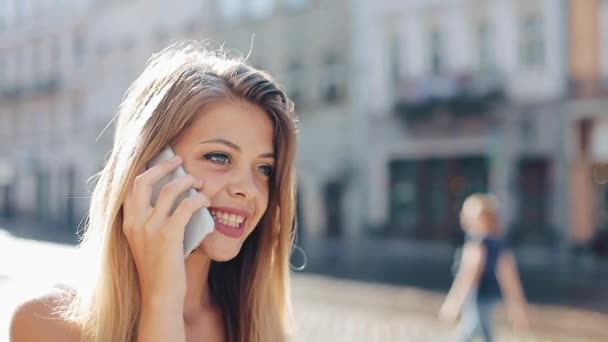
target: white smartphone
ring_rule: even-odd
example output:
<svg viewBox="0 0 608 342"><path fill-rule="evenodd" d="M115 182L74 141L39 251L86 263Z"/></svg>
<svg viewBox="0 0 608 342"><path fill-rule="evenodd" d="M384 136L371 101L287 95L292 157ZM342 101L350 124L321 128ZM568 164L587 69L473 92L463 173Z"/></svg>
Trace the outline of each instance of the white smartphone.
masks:
<svg viewBox="0 0 608 342"><path fill-rule="evenodd" d="M206 236L214 230L214 221L207 208L201 208L193 213L191 218L185 228L183 249L184 251L184 257L188 257L201 243ZM151 201L152 206L155 206L162 188L168 183L175 179L187 174L181 165L176 170L164 177L153 186ZM150 168L160 162L173 158L175 154L171 147L167 146L153 160L148 163L147 167ZM197 191L193 188L190 188L180 195L176 201L170 212L172 214L182 200L190 196L196 195Z"/></svg>

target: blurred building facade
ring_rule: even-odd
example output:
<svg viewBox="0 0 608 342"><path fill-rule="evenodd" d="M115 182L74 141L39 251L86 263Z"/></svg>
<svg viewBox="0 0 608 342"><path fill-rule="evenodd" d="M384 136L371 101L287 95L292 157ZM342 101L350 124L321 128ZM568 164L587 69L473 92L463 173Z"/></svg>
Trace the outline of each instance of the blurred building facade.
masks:
<svg viewBox="0 0 608 342"><path fill-rule="evenodd" d="M113 117L127 87L142 70L146 59L175 39L206 38L249 56L250 63L275 75L295 102L300 118L298 155L299 203L302 232L312 237L335 236L376 236L423 240L457 241L460 236L457 214L464 197L475 191L489 191L498 195L503 205L504 222L511 235L522 241L553 245L575 241L574 232L592 231L598 222L581 209L597 197L592 185L580 186L596 161L580 147L578 135L585 135L590 121L599 133L604 126L586 115L601 116L602 101L571 96L573 71L593 66L596 79L608 68L601 63L600 32L589 55L574 57L581 49L568 38L577 22L588 25L567 0L375 0L272 0L140 1L101 0L49 2L6 0L0 13L0 116L0 210L6 215L34 215L44 220L72 223L86 213L88 190L85 179L99 170L111 145L112 126L96 139ZM604 1L594 0L596 13L606 13ZM574 108L586 108L595 103L595 111Z"/></svg>
<svg viewBox="0 0 608 342"><path fill-rule="evenodd" d="M305 234L313 236L378 236L425 240L458 240L460 235L457 215L464 196L476 191L492 191L503 201L505 225L517 240L552 245L564 242L568 227L567 175L564 151L564 95L566 91L566 7L561 1L376 1L330 1L258 1L239 8L235 2L217 1L212 11L219 14L203 32L215 40L250 54L253 65L269 70L285 83L288 93L294 98L301 122L298 156L301 216Z"/></svg>
<svg viewBox="0 0 608 342"><path fill-rule="evenodd" d="M77 193L82 193L81 180L87 176L81 168L80 156L88 154L82 148L85 124L84 113L84 84L88 79L84 69L88 52L86 34L89 24L86 1L78 2L59 2L3 1L0 16L0 112L1 119L0 132L0 210L4 216L27 214L42 220L56 218L64 224L71 223L77 212L82 212L87 207L77 201Z"/></svg>
<svg viewBox="0 0 608 342"><path fill-rule="evenodd" d="M371 47L374 90L384 96L376 97L369 121L371 154L375 162L366 163L370 166L369 218L379 234L402 236L420 239L460 241L458 213L464 197L478 191L495 193L501 200L504 224L514 240L558 246L567 231L566 173L564 156L563 97L566 92L566 7L562 1L387 1L377 1L375 11L371 11L375 39Z"/></svg>
<svg viewBox="0 0 608 342"><path fill-rule="evenodd" d="M16 1L3 1L0 70L7 70L9 77L2 79L3 99L0 103L4 129L0 168L1 204L5 216L34 216L43 221L74 225L86 213L90 188L85 180L99 171L111 146L112 132L111 121L128 86L142 70L147 58L175 39L208 39L248 58L256 67L269 70L282 82L295 102L302 119L299 154L302 219L312 231L330 226L355 226L356 222L335 223L347 216L341 205L319 192L333 193L334 183L348 171L343 165L352 165L347 95L351 26L349 20L350 0L327 3L304 0L264 1L204 1L184 0L171 3L164 1L99 1L66 2L59 6L49 4L47 8L36 8L37 3ZM52 53L44 63L62 63L48 66L53 76L43 99L52 105L40 102L38 94L23 87L39 76L38 61L22 58L33 51L28 41L51 44L60 39L62 48L40 48L43 53ZM44 16L55 27L54 34L38 19ZM35 131L30 127L39 123L42 128ZM50 144L41 137L57 139ZM22 24L20 16L28 18Z"/></svg>
<svg viewBox="0 0 608 342"><path fill-rule="evenodd" d="M569 83L567 119L568 163L571 217L569 222L571 229L569 235L577 252L587 253L591 250L608 255L608 189L606 185L608 178L608 116L606 112L608 91L606 80L608 75L608 2L603 0L579 1L570 0L569 5L569 62L568 69Z"/></svg>
<svg viewBox="0 0 608 342"><path fill-rule="evenodd" d="M176 36L194 38L193 33L205 12L205 2L183 1L177 8L163 1L127 1L97 0L71 1L14 1L0 1L0 131L0 211L4 217L26 216L74 230L88 209L90 190L89 178L99 171L111 146L113 131L110 123L128 86L143 69L144 64L151 54L165 47L171 38Z"/></svg>

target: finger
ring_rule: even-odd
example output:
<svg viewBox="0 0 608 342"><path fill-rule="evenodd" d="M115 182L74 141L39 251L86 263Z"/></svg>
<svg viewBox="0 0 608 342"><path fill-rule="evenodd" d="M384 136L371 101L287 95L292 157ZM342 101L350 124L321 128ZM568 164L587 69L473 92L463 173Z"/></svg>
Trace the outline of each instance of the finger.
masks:
<svg viewBox="0 0 608 342"><path fill-rule="evenodd" d="M143 174L146 170L146 166L144 165L142 165L135 173L136 176L133 179L130 184L127 188L127 197L129 197L133 195L134 182L136 177Z"/></svg>
<svg viewBox="0 0 608 342"><path fill-rule="evenodd" d="M200 189L203 185L203 181L190 175L186 175L173 180L164 186L161 190L155 208L154 216L164 217L168 216L178 197L189 189L193 188Z"/></svg>
<svg viewBox="0 0 608 342"><path fill-rule="evenodd" d="M123 204L123 231L129 240L133 229L141 228L148 219L151 209L150 203L144 198L139 198L135 194L136 183L140 189L145 181L145 176L143 175L147 170L146 165L142 165L135 173L136 177L133 179L128 187ZM145 197L145 190L143 193L143 197ZM140 192L139 191L141 197L141 190Z"/></svg>
<svg viewBox="0 0 608 342"><path fill-rule="evenodd" d="M170 225L175 232L175 234L179 234L183 239L185 227L192 216L194 212L202 208L208 207L211 203L208 197L202 193L197 193L197 195L188 197L181 202L178 206L173 214L170 219Z"/></svg>
<svg viewBox="0 0 608 342"><path fill-rule="evenodd" d="M176 169L182 162L181 157L175 156L174 158L160 162L160 163L153 166L135 178L133 188L133 196L136 200L138 209L151 208L150 202L152 191L152 187L165 176Z"/></svg>

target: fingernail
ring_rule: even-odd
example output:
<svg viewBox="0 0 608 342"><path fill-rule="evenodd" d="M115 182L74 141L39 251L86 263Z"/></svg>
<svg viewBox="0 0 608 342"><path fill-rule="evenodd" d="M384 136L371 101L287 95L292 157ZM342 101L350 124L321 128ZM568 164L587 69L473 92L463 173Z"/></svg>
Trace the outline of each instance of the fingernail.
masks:
<svg viewBox="0 0 608 342"><path fill-rule="evenodd" d="M177 162L181 160L182 159L178 156L175 156L169 161L173 162Z"/></svg>
<svg viewBox="0 0 608 342"><path fill-rule="evenodd" d="M204 183L202 179L198 179L197 181L197 185L200 187L202 187Z"/></svg>

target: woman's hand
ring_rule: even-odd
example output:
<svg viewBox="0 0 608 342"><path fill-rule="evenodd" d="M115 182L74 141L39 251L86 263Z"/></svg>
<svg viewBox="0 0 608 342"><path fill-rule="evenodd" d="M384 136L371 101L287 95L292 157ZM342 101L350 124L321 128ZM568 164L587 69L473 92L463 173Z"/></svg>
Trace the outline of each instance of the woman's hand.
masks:
<svg viewBox="0 0 608 342"><path fill-rule="evenodd" d="M177 310L182 309L186 290L186 279L183 248L184 233L185 227L194 212L200 208L210 206L210 200L200 192L195 196L188 197L181 202L172 214L170 212L178 196L189 188L200 189L203 184L201 180L189 175L177 178L166 184L161 190L155 208L151 204L151 198L153 186L166 175L173 171L182 163L182 159L178 156L170 160L161 162L137 176L125 201L123 209L124 216L123 229L131 249L137 269L142 298L142 306L152 303L155 308L160 301L162 307L169 305Z"/></svg>
<svg viewBox="0 0 608 342"><path fill-rule="evenodd" d="M444 322L449 323L453 323L457 321L460 313L459 307L450 302L446 301L442 306L439 312L439 319Z"/></svg>
<svg viewBox="0 0 608 342"><path fill-rule="evenodd" d="M515 329L520 330L528 330L530 327L530 320L529 316L528 311L525 304L513 304L507 305L507 312L510 319Z"/></svg>

